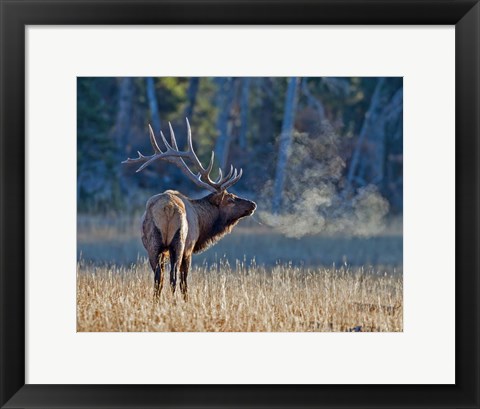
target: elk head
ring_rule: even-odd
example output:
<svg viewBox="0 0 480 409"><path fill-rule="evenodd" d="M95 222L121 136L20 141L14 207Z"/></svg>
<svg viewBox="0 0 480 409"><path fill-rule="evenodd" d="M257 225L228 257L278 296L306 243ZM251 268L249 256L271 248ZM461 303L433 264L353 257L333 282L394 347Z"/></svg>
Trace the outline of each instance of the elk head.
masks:
<svg viewBox="0 0 480 409"><path fill-rule="evenodd" d="M252 201L244 199L226 191L221 191L223 192L215 193L209 196L210 203L218 207L220 213L220 217L225 224L228 225L235 223L244 217L252 215L256 208L256 204Z"/></svg>

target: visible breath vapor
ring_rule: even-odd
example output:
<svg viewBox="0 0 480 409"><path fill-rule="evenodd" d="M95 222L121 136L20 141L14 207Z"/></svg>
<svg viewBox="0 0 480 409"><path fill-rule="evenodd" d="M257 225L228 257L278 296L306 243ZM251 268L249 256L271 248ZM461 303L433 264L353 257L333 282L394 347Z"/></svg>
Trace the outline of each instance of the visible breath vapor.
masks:
<svg viewBox="0 0 480 409"><path fill-rule="evenodd" d="M259 216L263 223L290 237L298 238L307 235L343 233L354 236L370 236L380 234L384 229L386 216L389 210L389 203L381 194L376 186L372 184L354 190L349 187L345 178L345 162L339 153L341 140L330 127L324 124L320 136L312 137L305 134L295 134L289 159L284 193L282 199L282 210L277 214L267 211L259 211ZM271 181L263 189L260 209L270 209L268 200L272 193Z"/></svg>

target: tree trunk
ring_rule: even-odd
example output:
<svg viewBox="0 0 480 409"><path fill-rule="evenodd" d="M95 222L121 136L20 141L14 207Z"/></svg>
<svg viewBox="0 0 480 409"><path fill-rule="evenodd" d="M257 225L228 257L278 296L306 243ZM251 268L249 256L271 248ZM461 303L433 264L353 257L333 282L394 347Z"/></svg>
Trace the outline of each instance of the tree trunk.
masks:
<svg viewBox="0 0 480 409"><path fill-rule="evenodd" d="M133 78L129 77L124 77L119 79L119 88L118 107L114 129L114 136L118 150L119 158L123 158L126 152L128 143L128 136L131 125L131 121L133 101Z"/></svg>
<svg viewBox="0 0 480 409"><path fill-rule="evenodd" d="M129 135L131 127L133 102L134 86L132 77L124 77L119 79L119 86L118 107L113 134L117 148L117 159L119 163L128 157ZM119 205L128 191L123 177L121 177L121 172L123 167L118 166L114 168L115 170L114 179L112 183L112 201Z"/></svg>
<svg viewBox="0 0 480 409"><path fill-rule="evenodd" d="M391 129L392 122L402 123L397 120L403 109L403 88L399 88L394 94L387 105L384 106L373 128L372 138L374 149L371 161L372 165L372 183L383 187L387 164L387 129Z"/></svg>
<svg viewBox="0 0 480 409"><path fill-rule="evenodd" d="M242 79L241 89L240 104L240 120L239 145L241 149L245 150L247 146L248 117L249 107L249 96L250 90L251 78L246 77Z"/></svg>
<svg viewBox="0 0 480 409"><path fill-rule="evenodd" d="M302 91L303 93L306 97L308 101L308 104L314 108L317 112L319 117L319 121L320 123L324 120L325 116L325 109L321 101L313 96L308 86L307 82L308 78L304 77L302 81Z"/></svg>
<svg viewBox="0 0 480 409"><path fill-rule="evenodd" d="M367 137L371 130L372 126L375 122L377 118L381 100L381 92L385 79L384 77L378 79L374 92L371 99L370 105L365 117L352 157L347 177L348 184L351 186L354 180L357 167L359 163L361 150Z"/></svg>
<svg viewBox="0 0 480 409"><path fill-rule="evenodd" d="M280 136L278 156L277 162L273 196L272 209L274 213L278 213L282 203L282 198L285 179L285 173L288 162L293 133L293 129L297 100L297 90L299 81L298 77L290 77L286 94L281 136Z"/></svg>
<svg viewBox="0 0 480 409"><path fill-rule="evenodd" d="M185 117L190 119L191 118L193 114L197 96L199 85L199 77L191 77L190 80L188 89L187 94L187 105L184 114Z"/></svg>
<svg viewBox="0 0 480 409"><path fill-rule="evenodd" d="M155 86L153 77L146 77L146 85L147 97L149 106L151 121L152 128L154 129L154 132L158 133L161 128L161 124L157 99L155 90Z"/></svg>
<svg viewBox="0 0 480 409"><path fill-rule="evenodd" d="M233 78L227 77L218 78L218 84L217 105L219 108L219 112L217 120L217 129L219 133L215 147L215 153L220 166L224 171L227 163L231 139L231 133L229 127L230 114L234 98L235 90L234 82Z"/></svg>
<svg viewBox="0 0 480 409"><path fill-rule="evenodd" d="M265 140L268 143L274 139L274 99L272 91L273 87L272 78L258 78L254 80L259 83L254 86L261 88L262 90L260 109L258 121L258 136L255 138L260 141L259 147L265 150L266 146Z"/></svg>

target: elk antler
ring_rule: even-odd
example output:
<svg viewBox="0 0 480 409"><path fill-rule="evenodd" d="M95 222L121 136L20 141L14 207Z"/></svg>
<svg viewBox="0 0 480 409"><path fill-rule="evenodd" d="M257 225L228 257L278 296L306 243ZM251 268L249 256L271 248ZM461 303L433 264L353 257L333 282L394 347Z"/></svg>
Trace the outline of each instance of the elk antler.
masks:
<svg viewBox="0 0 480 409"><path fill-rule="evenodd" d="M145 156L138 150L138 158L128 159L122 162L127 164L136 163L143 163L135 172L139 172L155 160L162 159L174 164L180 168L185 175L197 185L210 191L215 193L223 191L237 182L241 177L243 173L241 168L239 172L232 165L227 175L223 176L222 170L219 167L219 178L215 181L211 180L210 175L214 162L214 152L212 151L211 158L208 166L204 169L193 148L191 130L188 118L186 118L187 128L187 149L184 151L179 151L172 126L169 124L171 142L170 145L161 131L160 132L161 137L166 149L165 153L160 149L151 126L149 124L150 141L155 154L150 156ZM188 158L199 170L198 174L193 173L183 160Z"/></svg>

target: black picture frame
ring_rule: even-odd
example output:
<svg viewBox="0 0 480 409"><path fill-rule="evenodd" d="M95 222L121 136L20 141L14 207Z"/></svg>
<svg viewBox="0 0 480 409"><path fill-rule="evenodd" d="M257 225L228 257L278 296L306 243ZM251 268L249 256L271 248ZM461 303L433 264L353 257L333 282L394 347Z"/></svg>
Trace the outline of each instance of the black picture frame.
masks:
<svg viewBox="0 0 480 409"><path fill-rule="evenodd" d="M1 157L0 202L0 241L1 333L0 406L6 408L180 407L266 407L317 407L358 408L363 407L402 408L479 408L479 239L479 186L480 6L478 0L316 0L227 1L203 0L139 0L62 1L50 0L0 0L1 26L1 68L0 153ZM456 25L455 59L456 75L456 331L456 385L150 385L25 385L25 106L25 25L119 25L178 24L306 24Z"/></svg>

